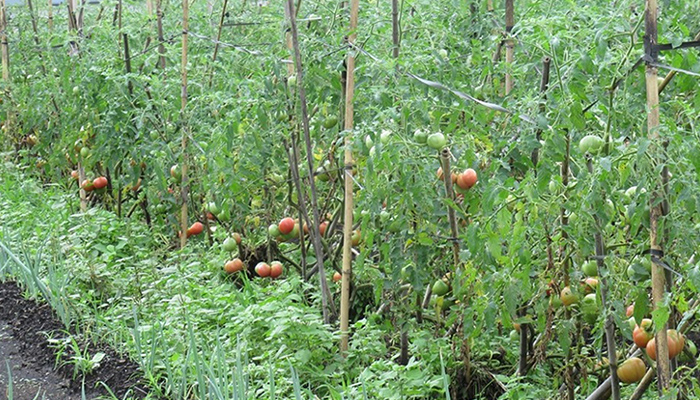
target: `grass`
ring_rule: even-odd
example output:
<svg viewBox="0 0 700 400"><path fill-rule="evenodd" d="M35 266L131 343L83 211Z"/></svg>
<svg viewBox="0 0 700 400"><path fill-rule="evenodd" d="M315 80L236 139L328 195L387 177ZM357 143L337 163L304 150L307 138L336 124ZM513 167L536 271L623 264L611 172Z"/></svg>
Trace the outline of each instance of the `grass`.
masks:
<svg viewBox="0 0 700 400"><path fill-rule="evenodd" d="M183 252L162 253L162 244L142 223L116 219L112 213L93 208L85 214L73 213L75 199L56 186L42 187L12 167L0 179L0 222L3 227L0 237L0 263L3 279L13 277L23 282L29 294L49 302L67 327L78 328L82 335L110 343L138 362L155 395L177 399L196 398L200 399L305 398L323 393L336 398L352 398L354 394L368 396L364 386L370 381L377 385L401 375L400 371L419 370L430 371L402 384L413 392L420 387L436 395L448 381L441 379L441 363L419 362L403 367L385 359L388 349L382 343L387 328L363 321L354 328L364 339L355 342L345 363L336 350L338 335L334 328L323 324L317 298L304 296L311 289L294 274L277 281L242 281L240 288L222 278L220 267L228 255L195 241ZM60 361L73 364L76 379L99 365L98 355L80 348L75 359ZM68 336L55 346L76 346Z"/></svg>

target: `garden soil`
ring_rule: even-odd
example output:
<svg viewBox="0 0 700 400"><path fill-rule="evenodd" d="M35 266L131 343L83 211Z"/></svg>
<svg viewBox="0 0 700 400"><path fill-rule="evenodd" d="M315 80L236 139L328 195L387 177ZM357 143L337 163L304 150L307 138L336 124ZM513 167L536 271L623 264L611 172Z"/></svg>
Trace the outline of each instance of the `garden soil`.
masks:
<svg viewBox="0 0 700 400"><path fill-rule="evenodd" d="M73 365L59 362L60 368L56 368L56 356L53 348L49 346L48 337L66 337L64 325L57 319L48 305L25 298L21 289L14 282L0 282L0 361L0 398L8 398L8 378L11 372L13 400L30 400L34 399L57 400L82 400L83 378L73 379ZM146 388L138 382L139 373L137 365L108 346L91 343L88 347L90 356L102 351L106 356L95 370L84 378L85 398L93 400L109 394L100 382L108 386L119 399L128 393L131 398L143 398L146 394Z"/></svg>

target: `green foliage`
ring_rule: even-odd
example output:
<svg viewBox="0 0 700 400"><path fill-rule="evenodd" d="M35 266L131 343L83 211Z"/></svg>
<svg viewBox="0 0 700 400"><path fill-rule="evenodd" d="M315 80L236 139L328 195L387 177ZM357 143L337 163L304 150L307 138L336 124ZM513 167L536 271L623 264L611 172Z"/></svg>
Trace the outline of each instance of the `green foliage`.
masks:
<svg viewBox="0 0 700 400"><path fill-rule="evenodd" d="M164 15L166 69L159 69L154 18L145 14L140 3L126 2L121 28L87 4L82 37L57 24L49 32L39 5L39 45L35 41L27 8L14 8L10 28L13 79L0 106L0 120L15 119L2 138L16 164L0 167L0 274L22 278L30 293L50 302L66 325L80 325L91 334L125 346L160 393L177 398L311 398L461 398L457 381L465 360L451 351L465 342L472 344L471 362L504 385L503 398L543 398L559 389L566 359L581 369L602 356L604 316L613 314L623 347L631 334L623 317L626 304L635 303L635 320L652 315L658 327L677 309L684 312L700 287L700 265L697 260L700 165L698 123L700 99L696 77L677 74L662 94L660 139L648 139L643 79L638 70L627 71L642 54L643 10L638 2L525 2L516 8L516 60L511 66L492 58L500 41L501 9L489 13L484 2L402 1L400 58L391 60L391 8L387 1L361 2L358 41L368 54L358 53L354 131L343 131L341 73L345 56L346 14L337 1L301 2L299 32L304 69L303 82L292 79L283 60L291 56L284 43L284 14L281 5L234 4L225 19L222 43L216 62L211 60L221 4L192 3L188 73L189 106L180 113L181 4L166 4ZM222 280L221 266L232 255L219 246L235 230L256 247L268 241L267 227L284 216L297 216L298 194L292 184L288 149L301 120L298 89L303 84L309 101L313 167L308 169L303 145L299 162L306 197L309 179L316 179L323 217L342 215L343 139L350 134L355 163L355 221L363 235L353 264L354 294L351 349L344 361L337 350L338 333L321 321L319 290L294 271L280 281ZM665 236L664 261L681 275L674 290L652 314L650 301L649 208L664 164L672 173L666 192L670 209L658 227ZM169 168L184 162L179 139L190 138L190 217L203 220L205 209L218 211L212 246L196 237L183 252L171 251L177 239L180 194ZM600 233L607 252L598 274L608 287L607 306L556 308L552 300L567 282L577 294L584 264L595 258L595 234ZM525 379L513 378L519 350L507 338L514 322L530 324L539 337L554 338L543 346L549 357ZM475 168L479 184L454 199L445 197L444 182L436 178L440 155L424 142L437 131L445 135L454 171ZM698 2L663 3L659 42L675 44L692 39ZM90 178L109 173L112 189L92 197L98 206L79 214L76 183L68 175L80 162ZM413 80L406 71L507 108L515 114L500 113ZM416 315L425 290L445 276L451 294ZM662 63L689 70L697 69L697 51L662 52ZM324 239L328 272L339 268L339 222ZM458 218L459 268L454 265L447 209L453 208ZM538 91L543 57L551 58L551 80L545 97ZM409 329L408 364L397 365L401 329ZM580 139L593 135L603 139L595 144L590 173ZM130 38L132 73L126 75L120 33ZM280 243L284 255L297 263L303 255L297 243ZM507 68L513 74L516 89L504 97L503 74ZM71 40L79 44L80 58L66 52ZM566 161L571 169L565 185L559 168ZM580 383L579 392L592 391L594 378ZM54 21L65 21L65 8L55 9ZM664 160L657 159L657 148L666 143ZM153 221L147 227L143 204Z"/></svg>

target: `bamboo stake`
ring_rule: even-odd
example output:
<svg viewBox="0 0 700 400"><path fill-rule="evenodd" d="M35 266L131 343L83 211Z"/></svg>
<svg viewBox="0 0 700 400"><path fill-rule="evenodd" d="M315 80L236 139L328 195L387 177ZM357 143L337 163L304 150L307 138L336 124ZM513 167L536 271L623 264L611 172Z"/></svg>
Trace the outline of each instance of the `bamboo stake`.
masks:
<svg viewBox="0 0 700 400"><path fill-rule="evenodd" d="M511 36L511 32L514 24L514 6L513 4L514 0L505 0L505 11L506 15L505 20L505 30L506 38L505 42L506 52L506 65L505 88L505 94L508 95L512 91L514 83L511 70L514 59L514 47L515 45L514 40Z"/></svg>
<svg viewBox="0 0 700 400"><path fill-rule="evenodd" d="M162 70L165 70L166 65L165 54L164 38L163 33L163 25L162 21L163 17L162 6L162 0L156 0L156 9L157 27L158 41L159 65Z"/></svg>
<svg viewBox="0 0 700 400"><path fill-rule="evenodd" d="M48 25L49 31L52 31L53 29L53 0L48 0Z"/></svg>
<svg viewBox="0 0 700 400"><path fill-rule="evenodd" d="M5 98L9 98L10 94L10 87L9 85L11 80L10 69L10 58L8 38L5 32L7 28L6 8L6 4L5 0L0 0L0 48L2 68L2 78L6 85L6 89L3 95ZM5 132L8 139L12 138L13 122L14 119L12 110L8 110L7 117L4 123L5 125ZM5 143L10 143L11 140L6 140Z"/></svg>
<svg viewBox="0 0 700 400"><path fill-rule="evenodd" d="M344 201L343 256L341 291L341 304L340 327L341 335L340 350L342 355L346 356L348 350L349 330L350 289L352 274L352 233L354 200L353 195L353 182L352 171L354 164L351 146L352 142L352 137L351 133L354 127L354 108L355 72L355 57L352 48L348 52L346 64L347 76L345 104L344 127L346 134L344 144L344 166L345 170L344 183L345 196ZM347 40L351 47L355 44L358 22L359 0L351 0L349 34Z"/></svg>
<svg viewBox="0 0 700 400"><path fill-rule="evenodd" d="M653 368L649 368L631 396L630 396L629 400L637 400L641 399L643 395L652 382L655 370Z"/></svg>
<svg viewBox="0 0 700 400"><path fill-rule="evenodd" d="M656 158L662 163L664 162L662 152L658 144L659 138L658 130L660 123L659 118L658 73L657 68L653 66L647 60L646 67L647 118L648 136L652 143L650 147L652 159ZM663 239L659 231L659 220L664 216L660 200L664 194L660 193L661 188L655 187L650 197L650 247L652 256L663 257ZM657 372L658 386L660 393L666 392L670 387L670 367L667 338L667 324L663 325L657 333L655 337L657 348ZM652 62L656 62L658 57L657 52L653 50L653 45L657 44L657 0L647 0L645 16L645 52L650 57ZM665 293L665 272L662 266L653 261L655 257L652 257L652 301L655 309L663 305Z"/></svg>
<svg viewBox="0 0 700 400"><path fill-rule="evenodd" d="M7 27L6 8L6 4L5 0L0 0L0 39L2 63L2 77L5 82L8 83L10 82L10 65L9 46L8 39L6 33Z"/></svg>
<svg viewBox="0 0 700 400"><path fill-rule="evenodd" d="M287 3L289 20L291 27L291 34L295 57L295 65L297 72L297 87L301 104L302 120L309 176L309 185L311 192L311 205L313 216L313 221L310 220L305 205L304 196L300 196L299 200L299 204L304 214L311 229L314 249L322 294L322 310L325 323L330 323L333 313L333 305L325 273L324 264L324 252L319 229L320 219L314 176L314 162L309 123L309 116L307 106L306 95L303 83L303 72L294 5L293 0L288 0Z"/></svg>
<svg viewBox="0 0 700 400"><path fill-rule="evenodd" d="M493 0L487 0L487 11L489 12L493 12L494 10Z"/></svg>
<svg viewBox="0 0 700 400"><path fill-rule="evenodd" d="M612 314L608 313L607 306L607 294L608 284L606 274L600 274L601 298L602 307L607 315L604 327L606 344L609 362L610 373L612 378L611 385L612 396L614 400L620 400L620 394L619 379L617 375L617 359L615 337L615 324ZM605 257L605 248L601 232L600 218L594 214L596 229L594 236L596 259L598 269L601 273L605 268L604 255ZM587 168L589 173L593 175L593 163L591 155L587 153Z"/></svg>
<svg viewBox="0 0 700 400"><path fill-rule="evenodd" d="M189 7L188 0L182 0L183 12L183 17L182 30L183 28L182 43L181 76L182 80L181 87L181 106L180 117L182 133L181 145L182 157L181 207L180 223L181 227L180 246L182 248L186 247L187 237L186 233L188 226L188 210L187 206L188 200L188 189L187 185L188 181L187 171L188 159L187 150L188 140L185 113L188 99L187 94L187 64Z"/></svg>
<svg viewBox="0 0 700 400"><path fill-rule="evenodd" d="M211 89L212 86L213 78L215 67L215 63L217 59L222 31L222 29L227 9L228 0L224 0L223 6L219 23L215 46L213 55L212 60L212 68L210 73L209 82L208 84Z"/></svg>

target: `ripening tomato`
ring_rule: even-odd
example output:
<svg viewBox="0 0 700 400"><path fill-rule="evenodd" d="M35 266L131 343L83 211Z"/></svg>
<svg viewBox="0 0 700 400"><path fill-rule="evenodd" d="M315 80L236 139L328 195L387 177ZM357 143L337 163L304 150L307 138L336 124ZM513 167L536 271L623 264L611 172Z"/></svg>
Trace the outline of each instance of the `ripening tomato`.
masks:
<svg viewBox="0 0 700 400"><path fill-rule="evenodd" d="M238 258L234 258L236 259L227 262L224 267L225 272L229 273L230 274L243 270L244 266L243 262Z"/></svg>
<svg viewBox="0 0 700 400"><path fill-rule="evenodd" d="M190 236L197 235L201 234L203 231L203 224L200 222L195 222L188 228L186 232L188 237Z"/></svg>
<svg viewBox="0 0 700 400"><path fill-rule="evenodd" d="M328 221L323 221L319 226L319 232L321 236L325 236L326 231L328 227L329 223Z"/></svg>
<svg viewBox="0 0 700 400"><path fill-rule="evenodd" d="M675 357L682 352L683 348L685 344L685 339L682 334L679 333L675 330L667 330L667 339L669 355L669 360ZM647 344L646 351L649 356L652 360L656 361L656 357L655 338L652 338Z"/></svg>
<svg viewBox="0 0 700 400"><path fill-rule="evenodd" d="M629 384L630 383L634 383L640 381L644 376L646 372L646 366L643 360L637 357L633 357L626 360L618 367L617 372L618 377L621 382Z"/></svg>
<svg viewBox="0 0 700 400"><path fill-rule="evenodd" d="M81 188L86 192L90 192L95 189L93 182L92 183L89 179L85 179L81 184Z"/></svg>
<svg viewBox="0 0 700 400"><path fill-rule="evenodd" d="M354 230L351 237L352 244L353 246L357 246L360 244L361 240L361 234L359 230Z"/></svg>
<svg viewBox="0 0 700 400"><path fill-rule="evenodd" d="M563 288L560 294L560 298L562 302L565 306L569 306L577 302L578 302L578 297L573 293L569 286Z"/></svg>
<svg viewBox="0 0 700 400"><path fill-rule="evenodd" d="M469 189L474 186L477 182L478 178L475 170L470 168L464 171L459 177L456 183L460 188L465 190Z"/></svg>
<svg viewBox="0 0 700 400"><path fill-rule="evenodd" d="M282 275L283 271L283 265L278 261L273 261L270 265L270 272L269 276L274 279L277 278Z"/></svg>
<svg viewBox="0 0 700 400"><path fill-rule="evenodd" d="M233 239L237 242L236 243L240 245L242 241L242 237L239 233L235 232L232 235Z"/></svg>
<svg viewBox="0 0 700 400"><path fill-rule="evenodd" d="M255 268L255 272L261 277L266 277L270 276L271 272L271 266L264 262L261 262L257 264Z"/></svg>
<svg viewBox="0 0 700 400"><path fill-rule="evenodd" d="M340 281L341 281L342 277L341 273L336 271L333 275L332 280L336 283Z"/></svg>
<svg viewBox="0 0 700 400"><path fill-rule="evenodd" d="M71 177L76 180L80 179L79 178L79 174L77 170L73 170L72 172L71 170Z"/></svg>
<svg viewBox="0 0 700 400"><path fill-rule="evenodd" d="M646 348L649 341L654 338L652 327L652 319L644 319L641 321L641 325L636 325L633 331L633 339L635 344L640 348Z"/></svg>
<svg viewBox="0 0 700 400"><path fill-rule="evenodd" d="M626 317L632 317L632 316L634 312L634 304L632 304L628 306L626 310Z"/></svg>
<svg viewBox="0 0 700 400"><path fill-rule="evenodd" d="M287 218L282 219L278 225L280 233L284 235L291 233L294 228L295 224L294 220L289 217L285 217Z"/></svg>

